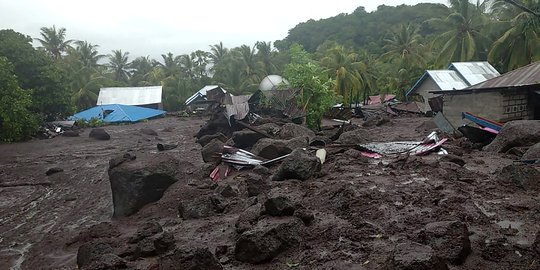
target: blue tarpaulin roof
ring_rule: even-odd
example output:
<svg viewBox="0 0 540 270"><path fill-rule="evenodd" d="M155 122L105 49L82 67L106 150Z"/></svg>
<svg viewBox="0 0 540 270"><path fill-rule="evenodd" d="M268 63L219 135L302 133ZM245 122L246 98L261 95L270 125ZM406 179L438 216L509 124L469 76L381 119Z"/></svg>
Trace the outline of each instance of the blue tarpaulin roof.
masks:
<svg viewBox="0 0 540 270"><path fill-rule="evenodd" d="M165 114L165 111L135 106L127 105L113 104L108 105L99 105L81 112L77 113L70 118L70 120L76 120L83 119L89 122L92 118L96 118L104 121L105 122L136 122L144 119L148 119L154 117Z"/></svg>

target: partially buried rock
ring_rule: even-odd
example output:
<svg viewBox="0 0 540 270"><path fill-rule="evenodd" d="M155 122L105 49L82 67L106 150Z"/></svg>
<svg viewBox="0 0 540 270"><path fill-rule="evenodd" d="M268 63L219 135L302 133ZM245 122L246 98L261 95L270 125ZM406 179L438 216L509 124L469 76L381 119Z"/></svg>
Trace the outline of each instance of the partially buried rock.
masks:
<svg viewBox="0 0 540 270"><path fill-rule="evenodd" d="M76 137L80 136L79 132L74 130L67 130L62 133L63 136L68 137Z"/></svg>
<svg viewBox="0 0 540 270"><path fill-rule="evenodd" d="M224 134L220 133L217 134L205 135L195 141L198 143L203 147L214 139L217 139L221 141L222 142L226 142L228 139Z"/></svg>
<svg viewBox="0 0 540 270"><path fill-rule="evenodd" d="M276 174L274 175L273 179L278 181L288 179L293 179L306 180L313 176L317 172L321 170L321 164L319 158L307 151L302 149L297 149L292 152L291 155L284 159L282 163L279 167Z"/></svg>
<svg viewBox="0 0 540 270"><path fill-rule="evenodd" d="M110 140L110 136L104 129L100 128L95 128L90 131L89 136L91 138L93 138L97 140Z"/></svg>
<svg viewBox="0 0 540 270"><path fill-rule="evenodd" d="M240 261L255 264L261 263L269 261L280 254L280 253L297 244L300 240L299 231L303 225L295 217L286 217L288 218L272 219L267 219L259 221L257 225L251 230L245 232L240 236L236 242L234 251L236 259Z"/></svg>
<svg viewBox="0 0 540 270"><path fill-rule="evenodd" d="M140 133L147 135L154 136L158 136L158 133L154 130L150 128L142 128L141 130L140 128Z"/></svg>
<svg viewBox="0 0 540 270"><path fill-rule="evenodd" d="M524 160L540 160L540 143L536 143L536 144L529 148L524 154L521 159Z"/></svg>
<svg viewBox="0 0 540 270"><path fill-rule="evenodd" d="M314 132L308 128L304 126L291 123L288 123L282 126L279 134L279 138L284 139L291 139L299 137L307 137L311 139L315 137L316 136Z"/></svg>
<svg viewBox="0 0 540 270"><path fill-rule="evenodd" d="M57 167L52 167L54 168L49 168L46 172L45 174L48 176L49 176L56 173L62 172L65 171L61 168Z"/></svg>
<svg viewBox="0 0 540 270"><path fill-rule="evenodd" d="M417 243L413 242L408 242L404 243L397 244L394 254L393 261L394 269L399 270L447 270L448 268L446 264L442 260L436 256L434 251L431 247Z"/></svg>
<svg viewBox="0 0 540 270"><path fill-rule="evenodd" d="M469 238L469 232L466 225L459 221L442 221L440 222L435 222L427 224L421 234L425 243L430 245L436 252L438 256L449 261L454 264L463 264L471 251L471 244Z"/></svg>
<svg viewBox="0 0 540 270"><path fill-rule="evenodd" d="M524 164L513 164L507 166L502 169L498 176L498 180L502 183L508 185L514 185L523 189L527 190L531 190L540 191L540 171L533 166Z"/></svg>
<svg viewBox="0 0 540 270"><path fill-rule="evenodd" d="M365 122L361 125L365 127L380 126L382 125L390 122L390 120L387 116L377 115L375 116L369 117L364 121Z"/></svg>
<svg viewBox="0 0 540 270"><path fill-rule="evenodd" d="M212 252L208 248L204 247L195 247L178 247L172 252L165 255L159 259L159 269L164 270L220 270L224 268L222 266Z"/></svg>
<svg viewBox="0 0 540 270"><path fill-rule="evenodd" d="M234 140L234 145L235 147L244 149L253 147L260 139L265 138L265 136L259 133L249 130L243 130L239 131L233 132L232 137L233 142Z"/></svg>
<svg viewBox="0 0 540 270"><path fill-rule="evenodd" d="M175 158L171 156L163 154L157 155L143 155L136 159L128 162L124 162L117 166L109 169L108 174L111 185L115 217L122 216L128 216L136 212L147 204L159 200L168 187L177 181L176 176L178 172L179 161Z"/></svg>
<svg viewBox="0 0 540 270"><path fill-rule="evenodd" d="M293 202L287 197L282 195L279 195L270 197L265 201L264 205L265 209L265 213L272 216L291 216L295 213L295 208Z"/></svg>
<svg viewBox="0 0 540 270"><path fill-rule="evenodd" d="M261 157L268 159L273 159L291 153L293 150L307 147L309 139L308 137L299 137L288 140L282 140L266 138L261 139L253 146L252 153Z"/></svg>
<svg viewBox="0 0 540 270"><path fill-rule="evenodd" d="M455 163L456 164L460 166L464 166L466 162L461 158L457 156L452 154L448 154L441 157L440 161L449 162Z"/></svg>
<svg viewBox="0 0 540 270"><path fill-rule="evenodd" d="M210 196L200 196L200 197L187 200L182 200L178 207L179 214L181 218L186 219L198 219L212 216L219 212L219 207L215 205Z"/></svg>
<svg viewBox="0 0 540 270"><path fill-rule="evenodd" d="M153 221L149 221L149 222L144 223L130 239L129 242L131 243L135 243L141 240L152 236L162 232L163 230L161 225L157 222Z"/></svg>
<svg viewBox="0 0 540 270"><path fill-rule="evenodd" d="M248 196L250 197L254 196L258 196L260 194L266 193L270 190L270 186L266 179L261 176L253 174L248 174L246 180Z"/></svg>
<svg viewBox="0 0 540 270"><path fill-rule="evenodd" d="M79 268L83 268L92 262L95 261L103 255L108 254L113 252L112 247L108 244L101 242L95 242L91 241L93 242L88 242L83 244L78 248L76 261Z"/></svg>
<svg viewBox="0 0 540 270"><path fill-rule="evenodd" d="M370 132L368 130L362 129L358 129L350 131L342 133L336 142L341 144L354 145L369 142L372 140L372 136Z"/></svg>
<svg viewBox="0 0 540 270"><path fill-rule="evenodd" d="M251 229L257 222L259 217L261 216L261 204L255 204L245 209L239 216L235 224L236 232L238 233L242 233L246 231Z"/></svg>
<svg viewBox="0 0 540 270"><path fill-rule="evenodd" d="M204 162L218 163L221 159L221 154L223 150L224 144L223 142L216 138L204 146L201 152L202 153L202 157Z"/></svg>
<svg viewBox="0 0 540 270"><path fill-rule="evenodd" d="M84 270L108 270L125 269L127 268L126 261L118 256L114 254L110 253L100 256L86 266L82 268L79 269Z"/></svg>
<svg viewBox="0 0 540 270"><path fill-rule="evenodd" d="M495 152L503 153L514 147L526 146L530 146L540 142L540 120L520 120L516 121L512 121L508 122L504 125L502 129L493 141L483 149L488 151Z"/></svg>
<svg viewBox="0 0 540 270"><path fill-rule="evenodd" d="M264 166L259 164L260 165L256 165L253 169L253 172L257 174L262 176L266 176L271 175L270 169Z"/></svg>
<svg viewBox="0 0 540 270"><path fill-rule="evenodd" d="M226 198L234 197L238 196L238 192L237 189L228 184L221 184L223 185L218 185L215 190L216 193Z"/></svg>

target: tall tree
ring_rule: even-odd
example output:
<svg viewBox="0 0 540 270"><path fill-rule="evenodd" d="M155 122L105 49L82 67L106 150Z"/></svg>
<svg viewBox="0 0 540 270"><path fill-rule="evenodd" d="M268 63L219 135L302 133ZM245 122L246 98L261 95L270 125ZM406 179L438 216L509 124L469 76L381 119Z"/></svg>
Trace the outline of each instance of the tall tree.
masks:
<svg viewBox="0 0 540 270"><path fill-rule="evenodd" d="M222 42L218 43L220 44L210 45L210 51L209 58L211 59L211 63L215 65L219 64L222 59L228 54L229 50L225 47L224 46Z"/></svg>
<svg viewBox="0 0 540 270"><path fill-rule="evenodd" d="M517 6L501 0L494 0L496 15L504 21L508 22L510 26L504 34L494 42L488 56L489 61L499 66L503 71L509 71L537 60L540 60L540 17L536 13L540 13L540 1L536 0L530 0L522 1L522 6Z"/></svg>
<svg viewBox="0 0 540 270"><path fill-rule="evenodd" d="M487 8L487 1L478 2L475 6L467 0L450 0L450 4L453 11L450 15L443 20L437 19L430 20L431 23L439 24L442 28L448 26L449 30L440 35L434 42L435 48L441 48L436 62L438 66L443 66L453 61L461 61L482 60L487 58L487 51L489 40L482 31L486 26L486 22L487 18L485 12Z"/></svg>
<svg viewBox="0 0 540 270"><path fill-rule="evenodd" d="M414 26L410 24L407 25L401 24L395 32L393 32L389 38L384 39L385 43L383 49L387 51L381 55L381 59L391 61L400 65L406 65L425 66L424 53L425 49L423 45L420 41L421 37Z"/></svg>
<svg viewBox="0 0 540 270"><path fill-rule="evenodd" d="M335 79L335 90L336 94L341 95L345 104L351 104L353 98L359 92L363 85L362 79L359 75L359 68L360 64L358 61L358 55L350 50L340 45L339 45L326 52L327 56L320 60L322 66L327 68Z"/></svg>
<svg viewBox="0 0 540 270"><path fill-rule="evenodd" d="M133 60L130 65L131 71L130 77L131 85L136 86L140 86L149 85L148 78L154 67L154 63L147 55L146 57L140 56Z"/></svg>
<svg viewBox="0 0 540 270"><path fill-rule="evenodd" d="M272 48L272 44L273 43L269 42L257 41L259 42L256 42L257 53L256 55L259 60L260 65L260 69L263 73L264 76L273 74L275 73L277 69L274 63L273 64L274 53L275 53L273 49Z"/></svg>
<svg viewBox="0 0 540 270"><path fill-rule="evenodd" d="M106 56L98 53L98 49L99 45L92 44L87 41L76 41L73 43L77 46L68 50L68 56L70 61L74 61L81 65L79 68L85 67L88 68L96 68L99 66L98 62Z"/></svg>
<svg viewBox="0 0 540 270"><path fill-rule="evenodd" d="M50 53L54 58L59 59L65 51L69 48L70 44L74 40L66 40L65 37L66 33L66 29L61 26L58 30L54 25L51 27L42 27L40 34L42 38L36 38L41 44L43 49Z"/></svg>
<svg viewBox="0 0 540 270"><path fill-rule="evenodd" d="M109 60L109 64L108 65L109 69L113 72L115 80L121 82L127 83L129 79L129 65L130 67L129 58L129 52L123 52L120 50L113 50L112 53L108 56Z"/></svg>

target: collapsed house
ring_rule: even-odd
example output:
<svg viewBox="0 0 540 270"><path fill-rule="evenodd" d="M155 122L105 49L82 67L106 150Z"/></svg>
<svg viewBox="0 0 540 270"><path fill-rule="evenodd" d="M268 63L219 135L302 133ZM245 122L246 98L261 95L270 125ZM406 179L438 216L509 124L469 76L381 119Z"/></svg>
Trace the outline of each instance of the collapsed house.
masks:
<svg viewBox="0 0 540 270"><path fill-rule="evenodd" d="M131 123L164 115L166 112L162 110L159 110L136 106L125 105L117 104L111 104L107 105L99 105L89 109L79 112L74 115L69 119L74 121L79 120L90 121L93 119L97 119L109 123L122 123L129 122Z"/></svg>
<svg viewBox="0 0 540 270"><path fill-rule="evenodd" d="M451 91L460 90L498 76L500 75L498 71L487 62L457 62L450 64L447 70L427 70L406 94L406 97L410 99L414 96L421 101L418 105L421 112L426 113L433 111L435 112L439 109L432 109L430 104L441 104L440 97L444 91ZM440 91L435 94L434 91Z"/></svg>
<svg viewBox="0 0 540 270"><path fill-rule="evenodd" d="M463 125L463 113L471 113L498 122L506 122L514 120L536 120L540 119L540 61L515 70L468 87L460 90L430 91L434 95L442 95L444 100L442 110L449 122L455 127Z"/></svg>
<svg viewBox="0 0 540 270"><path fill-rule="evenodd" d="M185 104L187 108L187 111L193 112L200 111L204 111L208 110L210 105L214 103L214 101L223 95L227 93L227 91L221 87L217 85L206 85L190 97L186 99Z"/></svg>
<svg viewBox="0 0 540 270"><path fill-rule="evenodd" d="M148 86L146 87L111 87L101 88L98 97L96 105L113 105L111 104L130 105L156 109L163 109L162 100L162 86Z"/></svg>

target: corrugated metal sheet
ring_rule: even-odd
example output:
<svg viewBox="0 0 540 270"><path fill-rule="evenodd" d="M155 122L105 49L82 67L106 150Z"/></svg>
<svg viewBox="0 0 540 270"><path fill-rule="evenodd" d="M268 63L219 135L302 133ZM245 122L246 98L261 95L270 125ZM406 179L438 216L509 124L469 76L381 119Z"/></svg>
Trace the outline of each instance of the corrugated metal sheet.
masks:
<svg viewBox="0 0 540 270"><path fill-rule="evenodd" d="M125 105L115 104L110 104L108 105L100 105L75 114L74 116L70 117L70 119L75 120L83 119L87 121L91 121L93 117L94 118L102 120L105 122L136 122L145 119L147 119L165 114L166 112L162 110L158 110L141 107Z"/></svg>
<svg viewBox="0 0 540 270"><path fill-rule="evenodd" d="M456 71L450 70L428 70L427 72L432 79L433 79L440 89L444 91L447 90L457 90L465 88L469 86L460 76Z"/></svg>
<svg viewBox="0 0 540 270"><path fill-rule="evenodd" d="M455 70L464 78L468 85L474 85L485 81L492 78L499 76L500 74L492 65L487 62L454 62L449 67L450 70Z"/></svg>
<svg viewBox="0 0 540 270"><path fill-rule="evenodd" d="M162 101L162 86L150 86L148 87L113 87L101 88L98 96L97 105L121 104L124 105L143 105L161 103Z"/></svg>
<svg viewBox="0 0 540 270"><path fill-rule="evenodd" d="M219 87L220 89L220 86L216 85L207 85L205 86L190 97L185 101L185 105L189 105L192 102L199 97L203 97L206 96L207 91L209 91ZM227 92L223 89L222 89L224 93Z"/></svg>
<svg viewBox="0 0 540 270"><path fill-rule="evenodd" d="M522 86L540 84L540 61L533 63L515 70L509 72L497 77L493 78L481 83L471 86L466 89L478 89L501 88L515 86Z"/></svg>

